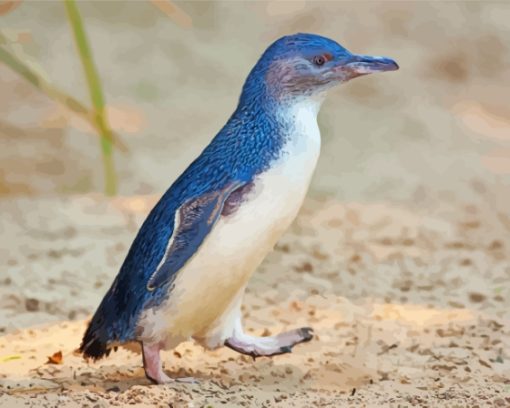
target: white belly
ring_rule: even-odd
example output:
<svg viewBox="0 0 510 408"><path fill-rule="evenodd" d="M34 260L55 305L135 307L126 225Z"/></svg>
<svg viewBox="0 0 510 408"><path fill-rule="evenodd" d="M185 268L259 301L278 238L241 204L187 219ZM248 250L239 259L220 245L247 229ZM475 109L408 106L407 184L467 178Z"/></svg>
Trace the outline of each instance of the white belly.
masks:
<svg viewBox="0 0 510 408"><path fill-rule="evenodd" d="M253 188L237 210L231 215L220 218L197 252L177 275L169 299L157 309L144 312L139 323L142 333L141 340L153 342L164 342L170 347L183 340L192 337L207 337L207 333L216 329L223 315L236 304L240 303L240 292L244 290L249 278L297 215L307 190L319 155L320 145L320 135L315 121L311 128L312 132L300 132L286 143L282 157L267 171L261 174L255 179Z"/></svg>

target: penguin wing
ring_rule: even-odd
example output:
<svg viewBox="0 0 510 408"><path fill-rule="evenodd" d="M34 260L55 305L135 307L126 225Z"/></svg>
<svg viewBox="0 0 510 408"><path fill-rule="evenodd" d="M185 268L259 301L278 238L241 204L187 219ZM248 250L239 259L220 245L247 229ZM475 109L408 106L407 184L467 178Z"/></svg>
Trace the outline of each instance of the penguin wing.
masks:
<svg viewBox="0 0 510 408"><path fill-rule="evenodd" d="M236 181L228 184L223 188L219 190L214 190L194 198L190 199L180 206L175 213L174 231L168 242L167 248L156 270L150 277L147 284L147 288L150 292L174 279L176 274L196 252L219 218L224 207L225 202L233 192L243 186L244 182Z"/></svg>

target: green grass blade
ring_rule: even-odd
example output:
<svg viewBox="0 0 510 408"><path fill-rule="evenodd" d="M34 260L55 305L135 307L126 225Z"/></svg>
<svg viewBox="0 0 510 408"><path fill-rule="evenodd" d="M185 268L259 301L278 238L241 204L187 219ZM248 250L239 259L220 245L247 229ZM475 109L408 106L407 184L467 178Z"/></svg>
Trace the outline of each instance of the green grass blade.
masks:
<svg viewBox="0 0 510 408"><path fill-rule="evenodd" d="M79 55L81 60L87 82L90 95L95 113L94 117L101 135L101 144L105 177L105 193L108 195L115 195L117 191L117 178L113 161L112 134L105 113L105 106L102 88L99 76L96 69L81 17L76 4L74 0L64 0L65 5L69 21L71 25Z"/></svg>
<svg viewBox="0 0 510 408"><path fill-rule="evenodd" d="M80 115L88 115L88 109L72 97L65 94L56 88L50 85L41 77L27 65L11 53L4 48L0 46L0 61L10 68L41 91L49 95L52 99L56 99L74 112L78 113Z"/></svg>
<svg viewBox="0 0 510 408"><path fill-rule="evenodd" d="M35 71L26 63L7 49L0 45L0 62L7 66L13 71L22 77L51 99L65 107L75 114L81 117L88 122L99 132L98 126L93 114L85 105L47 81ZM115 146L126 152L127 148L116 135L112 134ZM0 32L0 43L4 38Z"/></svg>

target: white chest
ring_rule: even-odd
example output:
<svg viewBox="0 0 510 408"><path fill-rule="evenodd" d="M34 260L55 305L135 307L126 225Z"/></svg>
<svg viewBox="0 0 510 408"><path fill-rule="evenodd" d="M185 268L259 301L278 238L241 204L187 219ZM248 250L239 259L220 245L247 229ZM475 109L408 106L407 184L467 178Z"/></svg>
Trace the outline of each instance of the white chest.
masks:
<svg viewBox="0 0 510 408"><path fill-rule="evenodd" d="M220 220L215 228L215 234L221 235L225 240L217 240L223 248L218 248L219 252L228 251L229 244L234 251L228 254L234 257L244 257L250 260L250 254L263 253L262 258L270 251L283 233L287 229L298 213L309 186L320 152L320 133L317 123L315 110L307 106L298 106L292 112L295 118L295 124L292 134L288 135L279 159L274 162L269 169L256 177L254 181L254 187L245 200L232 216ZM262 259L260 259L252 269L256 268Z"/></svg>
<svg viewBox="0 0 510 408"><path fill-rule="evenodd" d="M235 212L227 217L220 218L197 252L178 274L174 282L174 286L167 303L150 318L154 329L159 328L184 337L206 332L227 311L238 294L246 286L248 279L292 222L296 216L303 201L316 165L320 150L320 134L316 119L316 110L312 107L300 106L291 111L295 118L295 130L287 139L281 155L268 170L259 175L254 181L254 186L244 201ZM145 334L152 338L159 337L156 332Z"/></svg>
<svg viewBox="0 0 510 408"><path fill-rule="evenodd" d="M283 148L283 152L281 158L273 165L271 170L267 172L267 175L277 174L282 171L289 182L299 184L305 182L305 189L307 189L309 180L315 168L319 156L321 143L320 132L317 122L317 111L315 105L300 104L290 109L288 115L294 118L294 126Z"/></svg>

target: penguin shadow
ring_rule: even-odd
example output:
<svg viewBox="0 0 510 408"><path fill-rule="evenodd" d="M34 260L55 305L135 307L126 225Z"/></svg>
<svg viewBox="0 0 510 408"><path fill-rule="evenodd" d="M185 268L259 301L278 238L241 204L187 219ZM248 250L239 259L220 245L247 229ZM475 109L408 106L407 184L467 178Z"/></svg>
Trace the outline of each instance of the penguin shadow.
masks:
<svg viewBox="0 0 510 408"><path fill-rule="evenodd" d="M142 365L105 365L95 368L90 364L87 371L68 376L51 379L65 389L78 391L85 390L102 393L122 393L136 386L147 387L169 387L179 388L189 386L194 384L181 383L177 381L166 384L156 384L147 378ZM177 370L165 369L163 370L172 378L192 377L196 379L198 385L209 379L189 369L181 368Z"/></svg>
<svg viewBox="0 0 510 408"><path fill-rule="evenodd" d="M134 370L130 367L102 367L92 371L90 369L80 373L71 367L63 367L58 371L49 370L43 367L31 371L27 377L12 379L2 379L0 382L0 394L3 392L10 395L25 394L37 394L52 393L56 391L69 391L73 392L90 391L99 393L116 392L121 393L137 385L148 385L153 384L144 377L143 370Z"/></svg>
<svg viewBox="0 0 510 408"><path fill-rule="evenodd" d="M195 377L197 384L174 382L161 385L155 384L146 378L142 366L126 365L121 366L105 365L92 370L89 365L85 371L47 379L55 385L41 384L40 390L34 389L30 390L34 392L50 392L58 389L69 392L91 392L101 395L119 396L137 389L170 389L180 392L190 391L212 393L233 390L268 393L291 394L305 390L328 390L348 393L354 388L359 389L368 384L371 376L360 367L347 362L330 363L320 366L309 366L283 361L286 357L262 357L254 361L249 361L242 356L231 361L220 362L217 367L206 372L187 368L165 368L165 372L172 378L185 377ZM29 389L19 390L24 393Z"/></svg>
<svg viewBox="0 0 510 408"><path fill-rule="evenodd" d="M103 367L93 372L86 372L69 378L64 378L57 380L63 388L76 391L83 390L87 390L97 392L104 392L121 393L126 391L134 386L143 385L150 385L153 383L147 379L144 374L143 369L135 368L128 366L123 366L119 367Z"/></svg>
<svg viewBox="0 0 510 408"><path fill-rule="evenodd" d="M76 391L88 391L100 393L123 393L134 387L160 387L184 390L192 388L207 391L219 391L232 388L247 387L263 391L292 393L307 389L347 391L366 385L376 374L367 368L362 359L352 357L350 353L329 347L324 348L319 342L313 342L297 346L291 353L268 357L253 358L225 348L205 353L200 346L192 344L185 345L177 350L164 352L164 371L171 378L193 377L197 380L196 384L182 383L177 381L161 385L155 384L145 376L138 347L120 347L118 351L112 352L108 359L97 362L87 362L80 356L69 356L69 366L46 366L41 370L36 370L38 380L48 380L62 389Z"/></svg>
<svg viewBox="0 0 510 408"><path fill-rule="evenodd" d="M105 359L97 362L87 361L75 352L70 365L66 368L62 368L56 375L47 370L37 372L44 378L50 379L64 389L76 391L85 390L102 393L107 392L122 393L135 386L163 386L182 387L188 385L177 381L163 385L159 385L148 379L143 368L141 349L139 343L129 343L119 347ZM191 377L196 378L199 383L208 379L202 374L188 367L178 367L174 364L171 368L164 364L164 371L172 378Z"/></svg>

